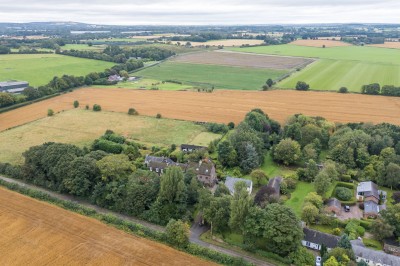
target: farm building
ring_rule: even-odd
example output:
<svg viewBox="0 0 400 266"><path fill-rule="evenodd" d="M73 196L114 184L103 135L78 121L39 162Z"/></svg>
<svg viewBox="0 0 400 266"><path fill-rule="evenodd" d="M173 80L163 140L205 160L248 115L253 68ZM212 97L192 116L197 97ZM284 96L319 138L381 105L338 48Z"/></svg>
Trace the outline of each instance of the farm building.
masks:
<svg viewBox="0 0 400 266"><path fill-rule="evenodd" d="M165 173L166 169L171 166L177 166L181 168L184 173L190 170L196 174L198 180L205 185L212 187L217 183L217 178L215 166L211 160L207 159L201 160L197 163L192 162L186 163L177 163L173 161L169 158L163 157L159 157L151 156L147 155L145 159L145 164L149 170L156 173L160 176Z"/></svg>
<svg viewBox="0 0 400 266"><path fill-rule="evenodd" d="M303 246L304 246L311 249L317 250L321 250L322 245L326 246L328 250L335 248L337 246L340 239L338 236L331 235L307 228L303 228L304 236L303 240L301 241Z"/></svg>
<svg viewBox="0 0 400 266"><path fill-rule="evenodd" d="M28 86L29 88L29 83L25 81L6 81L4 82L0 82L0 92L1 92L20 93L24 91Z"/></svg>
<svg viewBox="0 0 400 266"><path fill-rule="evenodd" d="M252 191L252 187L253 185L251 180L250 180L239 178L227 176L226 178L225 185L229 190L232 196L234 194L235 190L235 184L239 182L245 182L247 187L247 191L248 191L250 195Z"/></svg>
<svg viewBox="0 0 400 266"><path fill-rule="evenodd" d="M363 243L361 240L352 240L351 242L352 248L356 257L356 261L359 262L363 260L365 262L370 266L395 266L400 265L400 257L399 257L379 251L367 248Z"/></svg>
<svg viewBox="0 0 400 266"><path fill-rule="evenodd" d="M329 212L334 213L337 215L340 215L342 211L341 202L336 198L332 198L327 200L325 210Z"/></svg>
<svg viewBox="0 0 400 266"><path fill-rule="evenodd" d="M184 152L192 152L198 150L207 150L207 147L194 145L188 144L182 144L181 146L181 150Z"/></svg>

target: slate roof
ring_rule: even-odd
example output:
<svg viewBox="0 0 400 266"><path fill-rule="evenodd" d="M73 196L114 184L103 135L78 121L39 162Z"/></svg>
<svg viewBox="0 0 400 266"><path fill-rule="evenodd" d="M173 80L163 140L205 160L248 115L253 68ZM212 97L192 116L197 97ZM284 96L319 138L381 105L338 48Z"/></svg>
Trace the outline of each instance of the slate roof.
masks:
<svg viewBox="0 0 400 266"><path fill-rule="evenodd" d="M367 201L365 201L364 204L364 212L367 213L377 213L375 214L379 213L379 205L375 202L371 200Z"/></svg>
<svg viewBox="0 0 400 266"><path fill-rule="evenodd" d="M336 198L331 198L327 200L326 204L328 207L332 207L333 206L338 208L341 209L341 202Z"/></svg>
<svg viewBox="0 0 400 266"><path fill-rule="evenodd" d="M340 239L338 236L336 236L324 233L307 228L303 228L304 236L304 240L313 243L321 245L323 244L328 248L336 248Z"/></svg>
<svg viewBox="0 0 400 266"><path fill-rule="evenodd" d="M194 163L192 162L188 164L188 167L194 170L197 175L199 175L210 176L212 172L212 167L213 169L214 165L210 160L210 162L206 162L202 161L199 163Z"/></svg>
<svg viewBox="0 0 400 266"><path fill-rule="evenodd" d="M400 257L399 257L379 251L371 249L365 247L361 240L352 240L351 243L354 252L357 257L360 257L374 262L374 264L381 264L393 266L397 266L400 265Z"/></svg>
<svg viewBox="0 0 400 266"><path fill-rule="evenodd" d="M169 158L165 157L161 157L146 155L145 159L145 163L148 164L151 162L159 162L159 163L163 162L168 164L172 164L175 162L173 161Z"/></svg>
<svg viewBox="0 0 400 266"><path fill-rule="evenodd" d="M234 188L236 183L242 181L244 181L246 183L247 187L251 187L252 185L252 181L250 180L245 179L241 178L237 178L228 176L226 178L225 185L229 190L231 194L234 194L235 189Z"/></svg>
<svg viewBox="0 0 400 266"><path fill-rule="evenodd" d="M379 199L379 197L378 186L374 183L372 181L369 181L365 182L360 182L357 187L357 195L359 192L363 192L365 197L372 196L378 199Z"/></svg>
<svg viewBox="0 0 400 266"><path fill-rule="evenodd" d="M206 149L208 148L204 146L200 146L188 144L181 144L181 150L185 149L190 150L190 149L193 150Z"/></svg>

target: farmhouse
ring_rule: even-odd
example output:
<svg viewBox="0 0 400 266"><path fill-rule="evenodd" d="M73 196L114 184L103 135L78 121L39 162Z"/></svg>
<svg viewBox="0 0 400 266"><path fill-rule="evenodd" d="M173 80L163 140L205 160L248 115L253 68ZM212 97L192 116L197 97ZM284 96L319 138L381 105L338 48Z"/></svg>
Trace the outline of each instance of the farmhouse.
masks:
<svg viewBox="0 0 400 266"><path fill-rule="evenodd" d="M366 181L368 182L361 182L357 187L357 199L360 201L364 201L364 217L368 218L369 217L375 217L379 214L380 210L385 209L386 205L379 205L380 201L382 200L386 200L386 192L384 191L378 190L378 186L374 183L370 181Z"/></svg>
<svg viewBox="0 0 400 266"><path fill-rule="evenodd" d="M189 153L197 150L207 150L207 147L194 145L188 144L183 144L181 145L181 149L184 153L185 152Z"/></svg>
<svg viewBox="0 0 400 266"><path fill-rule="evenodd" d="M365 262L370 266L395 266L400 265L400 257L384 253L384 252L371 249L365 247L361 240L352 240L351 242L352 248L356 257L356 261L359 262L363 260Z"/></svg>
<svg viewBox="0 0 400 266"><path fill-rule="evenodd" d="M112 75L108 77L108 81L112 82L116 81L119 82L117 81L122 81L123 79L121 76L117 75Z"/></svg>
<svg viewBox="0 0 400 266"><path fill-rule="evenodd" d="M328 212L333 213L337 215L340 215L342 211L342 209L341 202L336 198L332 198L327 200L325 210Z"/></svg>
<svg viewBox="0 0 400 266"><path fill-rule="evenodd" d="M338 236L336 236L324 233L307 228L303 228L304 236L303 240L302 241L302 245L308 248L316 250L321 250L322 245L326 246L328 250L335 248L337 246L340 239Z"/></svg>
<svg viewBox="0 0 400 266"><path fill-rule="evenodd" d="M4 82L0 82L0 92L19 93L23 92L28 86L29 88L29 83L25 81L6 81Z"/></svg>
<svg viewBox="0 0 400 266"><path fill-rule="evenodd" d="M198 180L204 184L212 187L216 184L217 180L216 170L214 164L211 160L207 159L201 160L197 163L192 162L186 163L177 163L173 161L169 158L163 157L158 157L147 155L145 158L145 164L149 170L156 173L161 176L165 172L168 167L173 166L177 166L181 168L183 172L188 172L186 171L192 170L196 175Z"/></svg>
<svg viewBox="0 0 400 266"><path fill-rule="evenodd" d="M227 176L224 184L229 190L232 196L234 194L235 190L235 184L239 182L245 182L247 187L247 191L248 191L250 195L252 191L252 187L253 185L251 180L250 180L239 178Z"/></svg>

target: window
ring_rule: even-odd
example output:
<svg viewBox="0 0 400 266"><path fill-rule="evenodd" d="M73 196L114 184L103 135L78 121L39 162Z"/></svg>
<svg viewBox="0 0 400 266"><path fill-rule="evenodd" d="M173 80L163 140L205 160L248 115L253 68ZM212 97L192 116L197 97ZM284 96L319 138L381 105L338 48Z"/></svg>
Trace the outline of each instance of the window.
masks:
<svg viewBox="0 0 400 266"><path fill-rule="evenodd" d="M156 172L158 173L159 172L159 168L156 168Z"/></svg>

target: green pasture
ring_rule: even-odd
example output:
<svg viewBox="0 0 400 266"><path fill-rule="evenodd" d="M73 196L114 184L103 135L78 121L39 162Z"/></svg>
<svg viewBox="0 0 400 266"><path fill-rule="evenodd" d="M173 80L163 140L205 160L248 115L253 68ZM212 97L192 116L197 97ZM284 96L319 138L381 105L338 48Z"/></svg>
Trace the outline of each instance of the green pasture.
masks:
<svg viewBox="0 0 400 266"><path fill-rule="evenodd" d="M275 79L286 73L286 71L281 71L265 69L259 69L239 67L235 67L212 65L207 65L184 63L167 62L136 72L135 75L153 79L164 80L175 80L183 82L183 83L201 87L203 86L208 87L214 86L215 88L226 89L259 90L268 78Z"/></svg>
<svg viewBox="0 0 400 266"><path fill-rule="evenodd" d="M310 84L311 89L336 91L341 87L346 87L353 92L359 92L362 85L373 83L378 83L382 85L400 85L400 54L398 50L373 47L359 46L333 47L329 48L309 47L288 44L286 45L263 46L244 48L229 48L230 50L253 53L316 58L320 59L305 68L279 83L276 87L283 88L289 88L293 89L298 81L304 81Z"/></svg>
<svg viewBox="0 0 400 266"><path fill-rule="evenodd" d="M326 59L343 60L350 60L366 62L381 63L400 65L400 55L399 50L374 47L360 46L333 47L329 48L309 47L288 44L286 45L280 45L262 46L243 48L229 48L229 50L244 52L264 54L271 54L289 56L294 56Z"/></svg>
<svg viewBox="0 0 400 266"><path fill-rule="evenodd" d="M54 54L29 54L27 55L13 54L11 55L0 55L0 80L11 80L11 79L28 81L31 86L38 86L47 84L54 76L61 76L65 74L70 75L85 75L91 72L99 71L103 71L107 68L109 68L116 63L73 57Z"/></svg>
<svg viewBox="0 0 400 266"><path fill-rule="evenodd" d="M400 85L400 65L354 61L323 59L315 62L308 66L304 70L295 73L288 78L280 82L277 86L281 88L295 88L297 81L304 81L308 83L313 90L332 90L336 91L341 87L346 87L353 92L360 92L361 86L367 84L374 83L378 83L382 85Z"/></svg>

